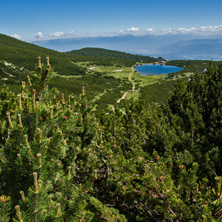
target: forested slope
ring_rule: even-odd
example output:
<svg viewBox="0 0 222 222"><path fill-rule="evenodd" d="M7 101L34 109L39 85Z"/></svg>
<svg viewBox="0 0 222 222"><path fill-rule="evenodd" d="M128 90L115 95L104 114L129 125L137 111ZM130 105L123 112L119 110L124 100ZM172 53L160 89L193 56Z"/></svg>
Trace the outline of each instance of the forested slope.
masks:
<svg viewBox="0 0 222 222"><path fill-rule="evenodd" d="M82 48L84 49L77 50L73 50L66 53L81 56L102 57L117 58L121 59L132 60L137 62L141 62L142 59L144 63L145 62L153 62L157 61L155 58L147 56L136 55L128 53L117 51L110 50L99 48Z"/></svg>
<svg viewBox="0 0 222 222"><path fill-rule="evenodd" d="M73 50L69 52L67 52L67 54L72 55L74 55L81 60L89 61L93 61L95 63L99 64L103 63L103 65L110 65L110 61L114 61L118 64L121 65L121 63L125 65L126 66L132 66L137 62L152 63L158 61L155 58L148 56L135 55L123 52L116 51L99 48L82 48L84 49L77 50Z"/></svg>

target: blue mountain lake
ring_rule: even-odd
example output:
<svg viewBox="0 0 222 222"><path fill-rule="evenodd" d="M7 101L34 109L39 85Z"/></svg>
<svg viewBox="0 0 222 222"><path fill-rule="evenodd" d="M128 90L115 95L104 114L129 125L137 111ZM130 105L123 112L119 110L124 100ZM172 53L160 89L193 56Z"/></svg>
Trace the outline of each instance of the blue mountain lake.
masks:
<svg viewBox="0 0 222 222"><path fill-rule="evenodd" d="M149 64L144 64L146 65L142 65L135 67L136 71L140 73L140 75L144 76L157 75L162 75L172 73L178 72L182 70L183 70L183 68L175 66L164 65L156 64L157 65Z"/></svg>

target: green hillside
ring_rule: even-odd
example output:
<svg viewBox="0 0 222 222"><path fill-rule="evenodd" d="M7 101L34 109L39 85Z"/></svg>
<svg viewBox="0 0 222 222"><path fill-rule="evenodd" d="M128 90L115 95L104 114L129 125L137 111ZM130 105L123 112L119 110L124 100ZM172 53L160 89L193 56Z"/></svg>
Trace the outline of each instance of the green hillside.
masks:
<svg viewBox="0 0 222 222"><path fill-rule="evenodd" d="M98 49L96 54L93 49L89 50L84 49L81 51L85 51L85 56L76 55L72 53L62 53L57 51L51 50L4 35L0 34L0 86L6 84L10 89L16 93L20 92L20 83L27 80L27 75L29 75L31 71L35 69L35 65L37 62L37 57L41 57L43 64L45 61L47 56L50 57L50 63L55 72L51 79L49 86L50 88L55 87L66 94L72 93L77 96L79 95L81 86L85 86L89 99L94 101L99 107L106 107L110 104L115 104L116 102L124 93L132 88L130 81L128 80L128 76L131 71L131 67L135 64L139 57L125 53L102 49ZM120 74L115 71L119 69L123 70ZM99 67L95 70L90 70L91 67ZM153 59L149 57L147 58L153 60Z"/></svg>
<svg viewBox="0 0 222 222"><path fill-rule="evenodd" d="M78 50L70 51L72 52L63 53L45 48L29 43L20 40L1 34L0 35L0 60L4 60L18 66L21 66L31 70L33 70L33 65L36 61L36 57L40 56L44 59L47 55L51 58L51 63L54 68L54 70L64 75L77 75L84 74L85 70L72 62L76 62L85 61L87 56L87 61L97 61L97 62L109 59L109 64L113 60L123 64L124 60L131 65L138 61L151 62L157 60L151 57L134 55L127 53L109 50L104 49L88 48Z"/></svg>
<svg viewBox="0 0 222 222"><path fill-rule="evenodd" d="M5 35L0 34L0 60L3 60L18 66L23 67L27 69L32 70L34 69L33 64L35 64L37 56L42 56L40 57L44 58L48 56L51 58L51 63L54 68L55 71L60 73L64 75L75 75L84 74L85 70L76 65L66 56L62 53L41 47L25 42L16 39Z"/></svg>
<svg viewBox="0 0 222 222"><path fill-rule="evenodd" d="M99 64L103 63L104 65L108 65L110 64L110 60L115 61L120 65L122 63L126 66L131 66L135 64L137 62L142 62L149 63L158 61L155 58L147 56L136 55L128 53L117 51L99 48L82 48L84 49L77 50L73 50L69 52L68 52L65 54L73 55L77 56L79 59L84 60L93 61Z"/></svg>
<svg viewBox="0 0 222 222"><path fill-rule="evenodd" d="M138 62L140 62L142 59L143 61L144 62L152 62L157 61L155 58L147 56L136 55L128 53L112 50L105 49L99 48L82 48L84 49L77 50L73 50L69 52L66 52L69 54L81 56L101 57L117 58L121 59L132 60Z"/></svg>

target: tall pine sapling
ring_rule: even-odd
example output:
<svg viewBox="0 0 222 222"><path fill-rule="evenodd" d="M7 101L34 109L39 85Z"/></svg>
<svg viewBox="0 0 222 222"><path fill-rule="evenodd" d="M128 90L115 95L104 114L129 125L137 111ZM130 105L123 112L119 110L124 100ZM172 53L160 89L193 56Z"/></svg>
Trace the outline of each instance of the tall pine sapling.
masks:
<svg viewBox="0 0 222 222"><path fill-rule="evenodd" d="M11 204L10 213L10 220L25 221L91 221L95 214L86 208L89 204L90 192L92 192L96 169L98 166L98 159L96 153L96 139L97 126L95 119L91 113L92 108L86 98L84 87L79 99L71 95L66 99L63 94L61 100L57 99L61 96L56 89L49 90L46 83L47 76L53 75L53 71L50 66L48 57L46 65L41 64L40 57L39 60L37 70L27 77L28 84L22 83L22 91L17 97L17 104L13 113L8 110L7 115L8 123L9 127L6 141L1 151L0 175L1 177L1 193L10 197L2 196L2 221L6 221L9 215L4 211L5 207ZM12 199L9 202L3 201L6 200Z"/></svg>

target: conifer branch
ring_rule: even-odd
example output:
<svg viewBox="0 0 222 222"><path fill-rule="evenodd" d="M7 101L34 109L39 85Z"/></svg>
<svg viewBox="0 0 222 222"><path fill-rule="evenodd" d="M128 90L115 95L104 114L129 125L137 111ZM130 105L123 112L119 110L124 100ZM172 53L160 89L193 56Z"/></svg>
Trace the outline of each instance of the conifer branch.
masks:
<svg viewBox="0 0 222 222"><path fill-rule="evenodd" d="M36 159L36 157L34 157L31 151L31 148L28 141L28 136L26 135L24 135L27 148L28 148L29 154L32 158Z"/></svg>
<svg viewBox="0 0 222 222"><path fill-rule="evenodd" d="M23 222L22 217L21 219L20 207L21 206L17 205L15 207L17 218L18 216L19 222Z"/></svg>
<svg viewBox="0 0 222 222"><path fill-rule="evenodd" d="M13 129L13 126L11 121L10 114L11 113L7 112L7 115L10 127Z"/></svg>
<svg viewBox="0 0 222 222"><path fill-rule="evenodd" d="M48 208L48 212L47 210L48 214L49 214L51 207L51 205L52 195L49 195L49 199Z"/></svg>
<svg viewBox="0 0 222 222"><path fill-rule="evenodd" d="M34 183L35 193L38 193L38 186L37 177L37 173L35 172L33 173Z"/></svg>
<svg viewBox="0 0 222 222"><path fill-rule="evenodd" d="M20 162L20 165L22 165L22 161L21 156L19 153L17 155Z"/></svg>
<svg viewBox="0 0 222 222"><path fill-rule="evenodd" d="M46 63L48 69L49 67L50 69L49 57L46 57L47 65Z"/></svg>
<svg viewBox="0 0 222 222"><path fill-rule="evenodd" d="M45 156L48 148L48 146L45 146L45 150L43 154L43 156Z"/></svg>
<svg viewBox="0 0 222 222"><path fill-rule="evenodd" d="M25 90L25 82L24 81L20 82L22 83L22 89Z"/></svg>
<svg viewBox="0 0 222 222"><path fill-rule="evenodd" d="M23 127L22 124L21 114L18 114L19 123L19 127L21 131Z"/></svg>
<svg viewBox="0 0 222 222"><path fill-rule="evenodd" d="M36 132L37 130L38 142L38 148L37 152L39 153L41 149L42 138L41 137L41 132L40 128L37 128Z"/></svg>
<svg viewBox="0 0 222 222"><path fill-rule="evenodd" d="M53 118L53 106L50 106L50 120L54 119Z"/></svg>
<svg viewBox="0 0 222 222"><path fill-rule="evenodd" d="M57 209L56 214L56 218L59 217L60 211L60 203L57 203L56 206Z"/></svg>
<svg viewBox="0 0 222 222"><path fill-rule="evenodd" d="M42 70L41 61L41 57L39 55L38 60L38 68L41 75Z"/></svg>
<svg viewBox="0 0 222 222"><path fill-rule="evenodd" d="M71 177L71 166L68 167L68 172L67 183L66 190L66 194L64 199L68 199L67 198L69 191L69 185Z"/></svg>
<svg viewBox="0 0 222 222"><path fill-rule="evenodd" d="M38 178L42 177L41 176L41 170L42 166L41 161L41 153L38 153L37 156L39 168L38 174Z"/></svg>
<svg viewBox="0 0 222 222"><path fill-rule="evenodd" d="M21 94L19 94L17 95L19 104L20 113L22 113L22 107L21 98Z"/></svg>
<svg viewBox="0 0 222 222"><path fill-rule="evenodd" d="M38 111L39 102L37 100L36 105L36 111Z"/></svg>
<svg viewBox="0 0 222 222"><path fill-rule="evenodd" d="M82 96L85 96L85 86L82 86Z"/></svg>
<svg viewBox="0 0 222 222"><path fill-rule="evenodd" d="M24 203L26 203L26 199L23 191L20 191L21 198Z"/></svg>
<svg viewBox="0 0 222 222"><path fill-rule="evenodd" d="M3 156L4 155L0 153L0 157L4 159L0 159L2 162L7 161L5 162L9 161Z"/></svg>
<svg viewBox="0 0 222 222"><path fill-rule="evenodd" d="M47 210L44 209L43 212L44 217L48 216L47 215Z"/></svg>
<svg viewBox="0 0 222 222"><path fill-rule="evenodd" d="M30 86L31 88L32 86L29 75L27 75L27 80Z"/></svg>
<svg viewBox="0 0 222 222"><path fill-rule="evenodd" d="M34 201L34 222L37 222L37 216L38 208L37 210L38 199L38 195L39 191L38 188L37 173L35 172L33 173L34 181L35 194Z"/></svg>
<svg viewBox="0 0 222 222"><path fill-rule="evenodd" d="M35 102L36 91L34 88L32 94L32 101L33 109L34 113L36 109L36 100Z"/></svg>

